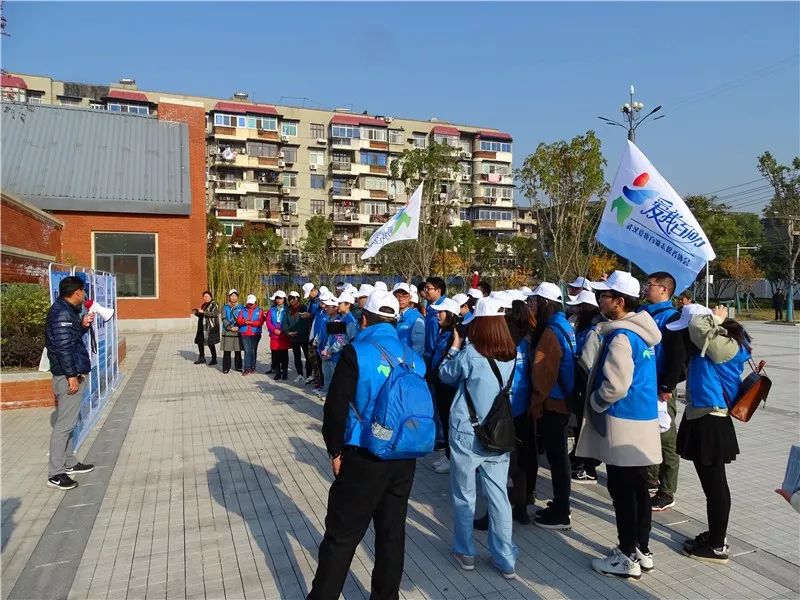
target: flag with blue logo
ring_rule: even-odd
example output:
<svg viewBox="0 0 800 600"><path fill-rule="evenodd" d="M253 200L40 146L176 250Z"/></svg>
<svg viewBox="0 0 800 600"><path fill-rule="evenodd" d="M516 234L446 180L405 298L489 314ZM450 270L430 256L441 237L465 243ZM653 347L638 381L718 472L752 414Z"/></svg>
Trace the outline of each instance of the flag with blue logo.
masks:
<svg viewBox="0 0 800 600"><path fill-rule="evenodd" d="M708 262L715 258L715 253L701 227L683 200L634 143L628 141L612 186L596 236L597 240L610 250L631 261L647 273L662 271L670 273L676 280L678 293L688 288Z"/></svg>
<svg viewBox="0 0 800 600"><path fill-rule="evenodd" d="M365 259L373 257L387 244L404 240L417 239L420 219L420 211L423 185L421 183L409 199L407 204L373 234L369 240L367 249L360 258Z"/></svg>

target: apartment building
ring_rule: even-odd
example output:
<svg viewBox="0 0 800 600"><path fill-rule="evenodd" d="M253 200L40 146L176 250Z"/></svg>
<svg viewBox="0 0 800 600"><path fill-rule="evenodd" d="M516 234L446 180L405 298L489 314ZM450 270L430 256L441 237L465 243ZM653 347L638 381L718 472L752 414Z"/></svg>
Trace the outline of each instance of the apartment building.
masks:
<svg viewBox="0 0 800 600"><path fill-rule="evenodd" d="M434 142L451 145L459 158L459 169L442 191L458 199L458 210L451 219L452 226L470 220L476 233L501 239L517 232L512 165L512 135L490 128L380 115L354 114L344 109L326 110L251 102L246 94L236 93L228 100L138 89L135 81L127 78L108 86L59 81L52 78L7 72L2 79L3 96L17 101L87 107L148 117L157 116L161 98L182 99L201 103L206 112L207 208L217 216L228 236L246 223L274 229L284 239L284 260L297 260L306 220L317 214L331 217L334 228L330 249L353 271L369 268L359 260L370 235L407 201L408 192L401 181L391 178L390 165L406 148L423 147Z"/></svg>

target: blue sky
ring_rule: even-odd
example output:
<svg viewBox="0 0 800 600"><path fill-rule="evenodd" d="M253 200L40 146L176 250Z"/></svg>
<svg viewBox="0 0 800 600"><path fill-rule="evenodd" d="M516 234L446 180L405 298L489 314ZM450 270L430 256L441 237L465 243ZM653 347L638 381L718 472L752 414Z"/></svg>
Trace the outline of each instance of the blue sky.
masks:
<svg viewBox="0 0 800 600"><path fill-rule="evenodd" d="M135 77L141 88L225 97L244 89L257 101L296 104L307 98L306 106L348 106L373 113L494 126L512 133L517 166L541 142L568 139L591 128L601 135L610 183L624 145L625 131L600 123L597 114L617 119L631 82L647 108L661 103L666 118L641 126L636 143L680 193L706 193L759 178L755 167L757 155L768 149L786 164L800 152L800 79L798 66L800 7L799 3L321 3L6 3L9 36L3 40L2 65L5 69L103 85L125 76ZM734 207L757 211L764 196L756 183L721 192Z"/></svg>

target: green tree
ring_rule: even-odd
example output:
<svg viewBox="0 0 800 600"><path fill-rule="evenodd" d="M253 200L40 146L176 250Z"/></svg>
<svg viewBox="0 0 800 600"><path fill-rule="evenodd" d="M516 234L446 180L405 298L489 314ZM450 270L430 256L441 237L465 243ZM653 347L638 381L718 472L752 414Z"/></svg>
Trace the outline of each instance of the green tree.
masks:
<svg viewBox="0 0 800 600"><path fill-rule="evenodd" d="M302 264L307 273L321 280L325 278L329 282L331 277L339 273L343 266L341 262L337 260L336 255L330 249L330 240L333 230L333 223L331 219L321 215L316 215L305 221L306 237L301 241L302 257Z"/></svg>
<svg viewBox="0 0 800 600"><path fill-rule="evenodd" d="M535 152L525 158L522 168L515 173L524 195L528 198L539 222L539 243L542 254L546 260L543 264L543 276L563 282L569 276L585 271L588 260L594 249L594 232L599 222L600 212L589 210L593 201L603 197L608 192L609 186L605 181L603 172L606 162L602 155L601 142L592 130L583 135L579 135L568 141L558 141L550 144L540 143Z"/></svg>

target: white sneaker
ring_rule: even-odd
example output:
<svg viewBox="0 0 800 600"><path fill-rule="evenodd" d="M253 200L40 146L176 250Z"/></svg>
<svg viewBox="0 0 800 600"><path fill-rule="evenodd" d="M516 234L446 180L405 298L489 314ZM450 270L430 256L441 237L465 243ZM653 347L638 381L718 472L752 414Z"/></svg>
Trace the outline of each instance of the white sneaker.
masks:
<svg viewBox="0 0 800 600"><path fill-rule="evenodd" d="M305 383L308 384L313 382L313 376L310 376L304 379Z"/></svg>
<svg viewBox="0 0 800 600"><path fill-rule="evenodd" d="M450 469L450 463L449 459L445 456L443 456L443 459L434 467L434 471L439 474L445 474L449 473Z"/></svg>
<svg viewBox="0 0 800 600"><path fill-rule="evenodd" d="M298 375L294 380L294 383L299 383L303 382L304 379L302 375Z"/></svg>
<svg viewBox="0 0 800 600"><path fill-rule="evenodd" d="M606 557L594 559L592 562L592 568L599 573L608 576L614 576L622 578L632 578L637 580L641 578L641 568L639 562L623 554L618 547L615 547L611 554Z"/></svg>
<svg viewBox="0 0 800 600"><path fill-rule="evenodd" d="M637 547L636 550L636 559L640 566L642 572L650 572L654 570L654 563L653 556L652 552L644 553Z"/></svg>

